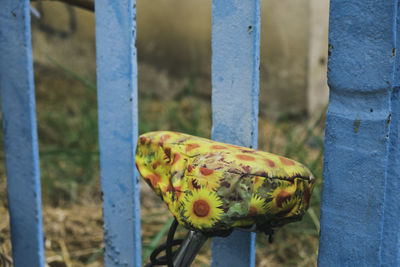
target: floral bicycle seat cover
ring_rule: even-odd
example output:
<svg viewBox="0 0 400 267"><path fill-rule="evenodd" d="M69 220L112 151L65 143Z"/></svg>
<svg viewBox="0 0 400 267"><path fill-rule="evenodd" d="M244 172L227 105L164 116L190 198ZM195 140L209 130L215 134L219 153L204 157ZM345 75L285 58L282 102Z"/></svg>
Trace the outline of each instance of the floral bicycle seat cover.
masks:
<svg viewBox="0 0 400 267"><path fill-rule="evenodd" d="M294 221L300 220L308 207L314 184L314 179L310 171L303 165L293 160L274 154L218 142L181 133L165 131L144 133L139 138L136 154L136 166L141 176L163 200L179 223L189 229L199 231L211 235L218 235L222 232L231 230L236 227L251 228L257 231L264 231Z"/></svg>

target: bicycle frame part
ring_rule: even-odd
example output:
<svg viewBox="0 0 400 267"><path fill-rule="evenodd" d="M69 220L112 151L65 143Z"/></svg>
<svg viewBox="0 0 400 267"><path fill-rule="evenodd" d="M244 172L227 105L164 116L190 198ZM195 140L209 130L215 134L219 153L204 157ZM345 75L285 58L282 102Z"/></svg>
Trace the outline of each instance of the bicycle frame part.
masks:
<svg viewBox="0 0 400 267"><path fill-rule="evenodd" d="M202 233L201 232L189 231L187 235L183 241L173 261L174 267L186 267L190 266L196 256L201 248L204 244L204 243L209 238Z"/></svg>

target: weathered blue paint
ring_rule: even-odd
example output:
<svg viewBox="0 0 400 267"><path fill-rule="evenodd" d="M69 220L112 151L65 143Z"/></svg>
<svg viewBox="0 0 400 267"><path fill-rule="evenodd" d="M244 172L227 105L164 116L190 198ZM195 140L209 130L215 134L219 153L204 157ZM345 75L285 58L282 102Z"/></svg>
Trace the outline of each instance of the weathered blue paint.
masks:
<svg viewBox="0 0 400 267"><path fill-rule="evenodd" d="M324 183L323 187L319 260L319 266L400 266L400 170L399 153L400 141L398 133L400 115L399 88L399 58L398 54L399 34L398 0L389 1L373 0L331 0L330 21L328 80L330 88L330 105L327 113L324 164Z"/></svg>
<svg viewBox="0 0 400 267"><path fill-rule="evenodd" d="M30 22L30 7L29 0L0 0L0 94L1 98L3 127L5 146L7 183L14 266L27 266L40 267L44 266L44 254L41 207L41 198L38 149L36 119L31 39Z"/></svg>
<svg viewBox="0 0 400 267"><path fill-rule="evenodd" d="M259 77L260 45L260 0L213 0L212 14L212 82L213 86L212 95L213 121L212 137L216 140L233 144L257 148ZM255 234L236 231L228 238L214 238L212 245L212 266L255 266Z"/></svg>
<svg viewBox="0 0 400 267"><path fill-rule="evenodd" d="M95 0L96 24L97 72L99 131L101 174L103 197L105 266L141 266L139 183L138 174L135 167L134 160L138 130L137 103L137 66L135 42L136 34L136 9L134 0Z"/></svg>

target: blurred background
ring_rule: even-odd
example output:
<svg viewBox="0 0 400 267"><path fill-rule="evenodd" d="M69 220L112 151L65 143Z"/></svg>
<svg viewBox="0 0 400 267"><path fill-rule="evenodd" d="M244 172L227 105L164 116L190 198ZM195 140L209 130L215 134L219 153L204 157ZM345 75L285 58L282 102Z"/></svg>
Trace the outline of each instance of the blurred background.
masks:
<svg viewBox="0 0 400 267"><path fill-rule="evenodd" d="M43 215L47 265L52 267L65 266L103 266L102 221L97 122L94 13L54 1L39 1L32 4L39 13L41 17L32 16L32 36L34 59L43 206ZM267 236L257 235L257 266L316 266L318 248L320 192L322 181L322 166L324 122L328 96L326 74L329 0L262 0L259 137L259 149L293 158L307 165L318 178L309 211L300 222L285 226L276 232L274 244L269 244ZM139 66L139 133L155 130L173 130L210 138L211 127L211 0L137 0L137 43ZM141 188L143 261L147 261L151 251L165 239L171 218L167 209L144 184ZM3 138L0 132L0 256L11 259L11 250L7 204ZM208 266L210 257L209 241L194 262L193 266ZM185 230L180 228L179 235L183 235Z"/></svg>

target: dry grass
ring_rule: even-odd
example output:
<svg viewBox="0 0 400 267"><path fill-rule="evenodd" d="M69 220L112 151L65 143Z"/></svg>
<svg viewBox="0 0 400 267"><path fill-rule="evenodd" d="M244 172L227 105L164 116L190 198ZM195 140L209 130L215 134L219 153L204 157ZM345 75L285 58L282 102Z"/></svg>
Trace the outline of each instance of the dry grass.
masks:
<svg viewBox="0 0 400 267"><path fill-rule="evenodd" d="M57 206L50 205L48 201L44 202L43 212L45 237L46 259L48 266L103 266L102 247L102 219L101 204L99 199L95 200L89 195L96 195L96 193L87 194L88 191L100 191L97 178L92 188L82 187L78 199L75 203L65 201ZM318 239L317 231L313 230L314 226L306 216L306 221L299 223L292 227L287 226L277 231L274 244L269 244L266 237L259 235L257 239L257 251L256 256L257 266L316 266ZM170 215L164 204L144 185L142 189L141 201L142 205L142 243L144 251L168 219ZM7 211L5 207L6 203L4 198L1 198L0 214L5 214L0 221L0 252L11 258L11 247L9 239L9 233ZM207 242L197 257L193 266L208 266L210 258L210 242ZM261 120L261 136L267 136L274 132L273 125ZM277 151L284 148L284 137L278 133L275 144ZM180 229L179 235L184 235L184 229ZM4 188L4 180L1 181L0 188ZM313 206L318 205L318 200L314 200ZM314 155L317 151L312 151Z"/></svg>

